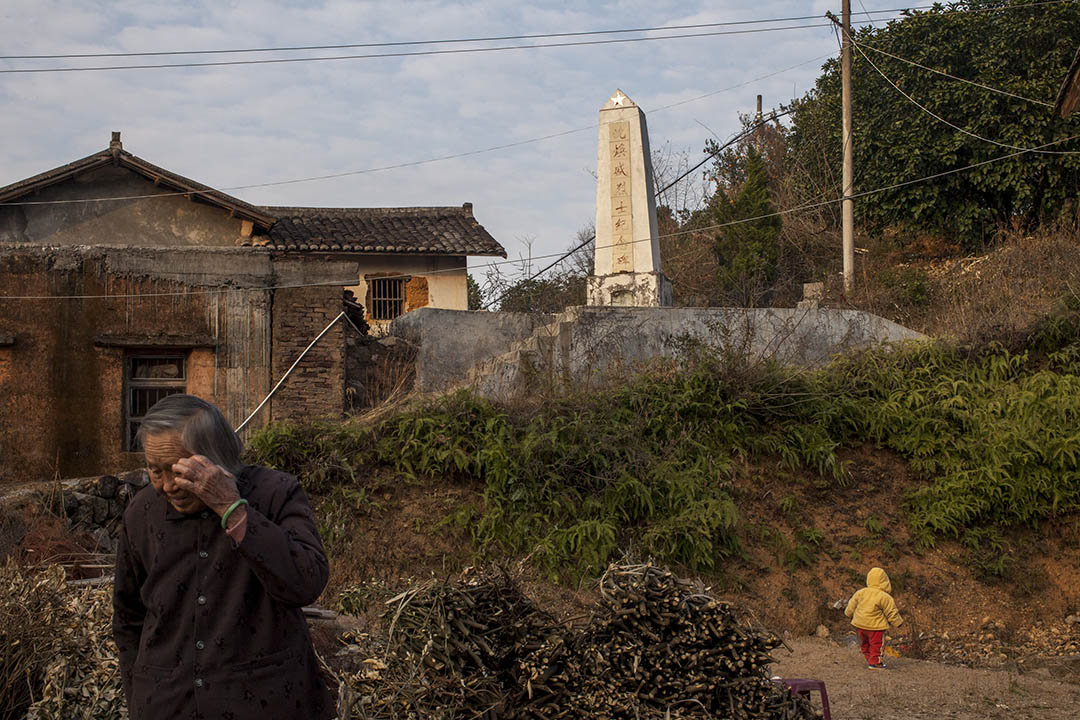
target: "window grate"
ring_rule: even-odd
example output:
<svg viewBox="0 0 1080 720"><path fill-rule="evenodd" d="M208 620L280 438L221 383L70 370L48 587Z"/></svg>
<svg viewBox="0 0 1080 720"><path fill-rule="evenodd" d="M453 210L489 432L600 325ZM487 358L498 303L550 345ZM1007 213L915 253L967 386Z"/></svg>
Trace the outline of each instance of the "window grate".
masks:
<svg viewBox="0 0 1080 720"><path fill-rule="evenodd" d="M132 355L125 358L124 437L124 451L137 452L141 451L136 437L140 423L151 407L160 400L170 395L186 392L186 364L184 355Z"/></svg>
<svg viewBox="0 0 1080 720"><path fill-rule="evenodd" d="M406 278L373 278L368 280L371 300L371 317L375 320L391 320L404 313Z"/></svg>

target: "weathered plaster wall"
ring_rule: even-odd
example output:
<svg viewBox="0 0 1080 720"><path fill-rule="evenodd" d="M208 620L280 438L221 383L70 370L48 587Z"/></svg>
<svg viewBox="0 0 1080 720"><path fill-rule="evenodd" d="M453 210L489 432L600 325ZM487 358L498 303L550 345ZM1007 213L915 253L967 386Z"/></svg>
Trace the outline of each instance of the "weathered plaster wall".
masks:
<svg viewBox="0 0 1080 720"><path fill-rule="evenodd" d="M0 336L10 336L14 343L0 350L0 481L20 481L45 477L87 475L109 468L138 467L142 458L123 451L123 361L126 350L189 348L187 390L217 403L235 423L247 414L268 390L270 345L268 293L251 290L251 284L268 285L272 276L268 255L249 249L222 250L160 249L154 264L169 268L169 279L137 271L149 258L139 252L113 248L0 246ZM5 296L108 295L81 299L5 300ZM243 291L203 291L211 282L218 287L248 283Z"/></svg>
<svg viewBox="0 0 1080 720"><path fill-rule="evenodd" d="M34 201L69 200L103 197L126 197L148 195L162 196L117 202L77 202L49 205L0 206L0 242L39 243L57 245L134 245L146 247L169 246L236 246L241 239L241 220L229 217L226 210L170 194L170 191L123 167L108 167L87 173L46 188L29 198Z"/></svg>
<svg viewBox="0 0 1080 720"><path fill-rule="evenodd" d="M368 309L368 284L365 278L371 276L384 276L407 275L414 277L406 288L407 296L406 311L427 307L457 310L468 310L466 257L415 256L399 255L386 256L368 255L360 258L356 284L349 287L361 303ZM371 320L369 310L368 319L375 329L385 329L388 323Z"/></svg>
<svg viewBox="0 0 1080 720"><path fill-rule="evenodd" d="M416 389L423 391L439 390L463 382L470 368L494 356L507 352L515 343L525 340L541 327L553 320L555 316L541 313L527 313L464 311L430 308L423 308L397 318L390 327L391 334L402 338L414 346L416 353Z"/></svg>
<svg viewBox="0 0 1080 720"><path fill-rule="evenodd" d="M716 349L773 359L790 365L813 366L824 364L835 354L848 349L921 338L918 333L871 314L852 310L812 309L671 308L576 307L556 316L507 313L466 312L424 309L405 315L393 323L393 332L414 343L416 354L416 386L425 391L437 391L468 382L488 396L511 395L528 387L530 373L542 371L550 378L587 384L613 371L631 370L655 357L675 357L693 341Z"/></svg>

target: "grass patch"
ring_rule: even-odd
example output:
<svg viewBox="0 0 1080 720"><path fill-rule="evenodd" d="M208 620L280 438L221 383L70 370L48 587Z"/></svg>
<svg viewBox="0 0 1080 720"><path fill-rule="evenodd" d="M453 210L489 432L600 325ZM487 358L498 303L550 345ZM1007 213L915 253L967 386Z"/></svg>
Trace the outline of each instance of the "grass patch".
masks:
<svg viewBox="0 0 1080 720"><path fill-rule="evenodd" d="M940 536L979 541L979 528L1037 527L1046 520L1080 509L1080 341L1080 317L1070 310L1030 338L1031 353L993 346L977 352L941 343L917 345L890 352L879 350L850 355L815 373L789 371L768 363L752 364L699 351L606 391L567 395L529 406L494 405L465 391L399 412L374 426L339 423L270 426L251 441L252 460L300 474L313 492L332 496L339 516L370 507L364 479L389 473L408 480L467 483L482 494L481 504L449 522L468 529L479 550L489 553L532 553L553 575L597 573L628 547L666 563L707 571L740 552L739 516L732 490L735 469L744 459L768 459L789 470L812 470L829 486L847 482L836 450L870 441L903 455L926 484L904 500L907 522L919 544L931 547ZM783 564L793 568L812 563L821 539L798 537L775 548ZM777 509L789 517L799 514L796 496L780 498ZM865 522L868 532L884 537L884 521L875 515ZM982 569L990 576L1000 571L991 564Z"/></svg>

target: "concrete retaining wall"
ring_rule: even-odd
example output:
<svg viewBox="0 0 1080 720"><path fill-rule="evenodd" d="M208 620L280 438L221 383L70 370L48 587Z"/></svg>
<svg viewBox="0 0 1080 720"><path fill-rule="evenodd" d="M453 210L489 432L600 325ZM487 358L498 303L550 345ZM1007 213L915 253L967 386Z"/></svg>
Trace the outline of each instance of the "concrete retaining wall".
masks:
<svg viewBox="0 0 1080 720"><path fill-rule="evenodd" d="M556 316L543 313L498 313L479 311L464 311L429 308L421 308L395 318L389 332L408 341L416 350L416 376L414 388L424 392L441 390L463 383L469 370L475 365L509 351L512 345L528 338L539 328L552 321Z"/></svg>
<svg viewBox="0 0 1080 720"><path fill-rule="evenodd" d="M819 366L845 350L918 339L924 336L883 318L862 311L815 308L785 309L573 307L559 315L419 310L399 318L392 329L416 345L418 388L427 392L469 383L487 396L512 394L526 388L529 373L541 372L581 386L613 371L630 371L657 357L676 357L691 344L806 367Z"/></svg>

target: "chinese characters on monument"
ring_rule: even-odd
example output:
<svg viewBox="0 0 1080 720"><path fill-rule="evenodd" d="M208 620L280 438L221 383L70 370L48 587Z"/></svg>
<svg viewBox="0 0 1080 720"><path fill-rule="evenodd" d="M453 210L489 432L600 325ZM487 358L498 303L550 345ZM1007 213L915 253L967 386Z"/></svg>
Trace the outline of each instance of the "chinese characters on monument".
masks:
<svg viewBox="0 0 1080 720"><path fill-rule="evenodd" d="M671 304L671 285L661 273L652 169L644 114L629 97L618 89L600 110L597 163L596 240L594 259L594 274L587 281L587 296L589 305L666 306Z"/></svg>
<svg viewBox="0 0 1080 720"><path fill-rule="evenodd" d="M631 271L633 267L633 234L632 201L630 193L630 183L631 169L629 147L629 122L617 122L608 124L609 134L610 165L612 248L612 273Z"/></svg>

